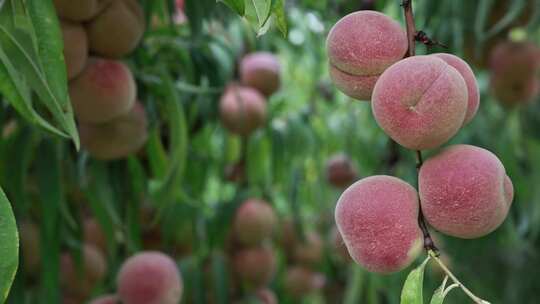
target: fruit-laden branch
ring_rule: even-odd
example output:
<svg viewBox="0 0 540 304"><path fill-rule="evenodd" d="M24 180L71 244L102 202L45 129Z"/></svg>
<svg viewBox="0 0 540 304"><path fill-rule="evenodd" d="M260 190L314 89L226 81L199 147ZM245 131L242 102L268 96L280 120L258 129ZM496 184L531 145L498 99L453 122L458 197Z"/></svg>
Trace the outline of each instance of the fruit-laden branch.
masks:
<svg viewBox="0 0 540 304"><path fill-rule="evenodd" d="M407 53L405 57L415 56L416 31L413 12L412 7L412 0L403 0L402 5L404 11L408 44L408 49ZM431 237L425 221L421 206L419 206L418 222L423 234L424 240L424 247L427 252L432 251L438 255L438 250L435 245ZM419 171L423 163L422 154L423 153L419 150L416 151L417 165L417 170Z"/></svg>

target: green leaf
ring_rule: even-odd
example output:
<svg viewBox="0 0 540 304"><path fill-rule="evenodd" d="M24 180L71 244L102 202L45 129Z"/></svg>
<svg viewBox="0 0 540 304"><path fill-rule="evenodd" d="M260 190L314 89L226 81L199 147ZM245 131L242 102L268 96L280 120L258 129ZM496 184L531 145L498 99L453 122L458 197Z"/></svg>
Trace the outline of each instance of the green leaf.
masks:
<svg viewBox="0 0 540 304"><path fill-rule="evenodd" d="M448 293L453 289L458 287L458 285L457 284L453 284L446 288L446 284L448 280L448 276L446 276L442 283L435 291L431 299L430 304L443 304L445 298Z"/></svg>
<svg viewBox="0 0 540 304"><path fill-rule="evenodd" d="M271 10L271 0L245 0L245 17L252 26L257 33L258 33L261 28L263 28L269 19Z"/></svg>
<svg viewBox="0 0 540 304"><path fill-rule="evenodd" d="M429 255L421 265L416 268L409 273L403 287L401 295L401 304L423 304L423 283L424 273L425 267L430 258Z"/></svg>
<svg viewBox="0 0 540 304"><path fill-rule="evenodd" d="M0 303L4 303L7 297L15 276L17 270L18 264L19 239L14 215L11 208L11 205L2 189L0 187L0 267Z"/></svg>
<svg viewBox="0 0 540 304"><path fill-rule="evenodd" d="M274 4L272 8L272 13L274 17L275 24L285 38L287 36L288 32L287 22L285 12L285 0L275 0Z"/></svg>
<svg viewBox="0 0 540 304"><path fill-rule="evenodd" d="M244 0L217 0L224 3L237 13L238 15L243 16L244 16L245 10Z"/></svg>

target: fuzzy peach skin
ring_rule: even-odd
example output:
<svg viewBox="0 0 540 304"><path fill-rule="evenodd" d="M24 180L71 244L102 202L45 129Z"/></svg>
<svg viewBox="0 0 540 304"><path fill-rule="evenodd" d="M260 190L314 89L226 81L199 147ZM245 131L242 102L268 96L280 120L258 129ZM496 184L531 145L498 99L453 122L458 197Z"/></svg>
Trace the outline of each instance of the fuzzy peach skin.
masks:
<svg viewBox="0 0 540 304"><path fill-rule="evenodd" d="M419 171L419 190L423 214L431 226L443 233L451 236L470 239L487 235L501 225L507 215L513 199L513 187L511 181L505 172L504 166L494 154L485 149L469 145L454 145L445 149L425 162Z"/></svg>
<svg viewBox="0 0 540 304"><path fill-rule="evenodd" d="M255 88L265 96L270 96L278 90L280 86L280 64L276 56L268 52L254 52L243 57L240 63L239 71L240 73L240 78L243 85Z"/></svg>
<svg viewBox="0 0 540 304"><path fill-rule="evenodd" d="M242 249L236 252L233 258L233 263L234 271L240 280L246 284L246 287L257 289L269 284L273 277L276 271L277 263L275 255L272 249L264 246L259 246L257 247L253 247Z"/></svg>
<svg viewBox="0 0 540 304"><path fill-rule="evenodd" d="M106 123L100 124L89 124L79 123L79 133L81 141L81 145L92 157L102 160L108 160L124 158L140 150L144 145L148 137L146 113L141 103L137 102L131 111Z"/></svg>
<svg viewBox="0 0 540 304"><path fill-rule="evenodd" d="M63 53L67 70L67 75L68 79L73 79L81 73L86 65L88 57L88 41L86 33L83 26L81 24L67 21L61 21L61 27L64 45Z"/></svg>
<svg viewBox="0 0 540 304"><path fill-rule="evenodd" d="M258 128L264 125L266 118L266 98L253 88L232 84L227 87L220 100L220 115L223 126L231 132L239 135L246 136L248 135Z"/></svg>
<svg viewBox="0 0 540 304"><path fill-rule="evenodd" d="M490 83L491 89L495 97L505 106L513 106L521 104L526 104L534 100L540 93L540 80L539 76L540 66L540 48L532 42L508 42L498 43L490 55Z"/></svg>
<svg viewBox="0 0 540 304"><path fill-rule="evenodd" d="M87 24L87 28L89 40L89 45L92 52L104 56L112 58L119 58L128 54L134 50L140 42L145 30L145 23L143 11L139 3L135 0L115 0L102 12L97 17Z"/></svg>
<svg viewBox="0 0 540 304"><path fill-rule="evenodd" d="M377 77L387 68L394 63L403 58L407 50L407 40L405 32L400 24L383 14L375 11L364 10L349 14L341 19L332 27L327 38L326 45L330 66L330 74L337 87L346 94L354 98L362 100L369 100Z"/></svg>
<svg viewBox="0 0 540 304"><path fill-rule="evenodd" d="M128 67L119 61L97 58L94 57L89 59L87 65L81 74L70 82L69 87L69 93L75 114L79 122L88 123L103 123L129 112L132 108L135 102L136 96L136 85L132 74Z"/></svg>
<svg viewBox="0 0 540 304"><path fill-rule="evenodd" d="M255 245L271 237L277 222L276 216L271 206L264 201L257 199L248 199L237 209L233 225L236 239L243 245Z"/></svg>
<svg viewBox="0 0 540 304"><path fill-rule="evenodd" d="M468 94L465 81L458 71L441 59L434 56L414 56L402 60L388 68L381 76L375 86L372 101L372 111L379 126L394 140L406 148L417 150L436 148L447 141L456 134L463 124L466 115Z"/></svg>
<svg viewBox="0 0 540 304"><path fill-rule="evenodd" d="M183 286L183 282L175 261L168 256L160 252L154 251L146 251L137 254L127 259L121 267L117 277L118 296L123 304L176 304L180 302L182 296Z"/></svg>
<svg viewBox="0 0 540 304"><path fill-rule="evenodd" d="M479 107L480 99L479 89L475 75L468 63L462 59L454 55L445 53L437 53L432 55L444 60L448 64L455 68L461 75L465 81L467 88L468 97L467 104L467 111L465 116L464 125L469 123L473 119L476 114Z"/></svg>
<svg viewBox="0 0 540 304"><path fill-rule="evenodd" d="M423 237L417 221L419 209L418 196L416 190L406 182L394 177L381 175L364 178L358 181L345 190L339 199L335 211L335 218L338 229L353 260L368 271L380 273L389 273L396 272L405 268L414 260L421 251Z"/></svg>

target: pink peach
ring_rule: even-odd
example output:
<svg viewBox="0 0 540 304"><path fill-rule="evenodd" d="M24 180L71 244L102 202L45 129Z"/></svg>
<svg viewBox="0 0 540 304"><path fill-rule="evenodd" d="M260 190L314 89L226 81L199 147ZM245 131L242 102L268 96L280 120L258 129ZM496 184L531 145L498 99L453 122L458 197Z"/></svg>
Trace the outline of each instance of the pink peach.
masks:
<svg viewBox="0 0 540 304"><path fill-rule="evenodd" d="M256 245L261 243L262 241L271 237L277 221L276 216L271 206L264 201L257 199L248 199L239 207L236 213L233 225L236 239L243 245Z"/></svg>
<svg viewBox="0 0 540 304"><path fill-rule="evenodd" d="M279 88L280 84L280 65L276 56L267 52L254 52L243 57L240 63L239 71L242 84L256 89L264 95L269 96L276 92Z"/></svg>
<svg viewBox="0 0 540 304"><path fill-rule="evenodd" d="M266 100L260 93L252 88L233 84L228 86L220 100L220 113L222 124L231 132L239 135L246 136L253 132L256 129L264 125L266 118Z"/></svg>

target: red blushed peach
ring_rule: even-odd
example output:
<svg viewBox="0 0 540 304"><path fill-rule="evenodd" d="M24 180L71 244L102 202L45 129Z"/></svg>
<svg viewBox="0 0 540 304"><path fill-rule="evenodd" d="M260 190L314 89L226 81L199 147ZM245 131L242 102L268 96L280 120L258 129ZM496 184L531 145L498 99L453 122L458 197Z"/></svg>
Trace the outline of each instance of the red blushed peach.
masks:
<svg viewBox="0 0 540 304"><path fill-rule="evenodd" d="M504 42L498 44L491 53L490 58L491 79L490 82L491 89L495 97L505 106L513 106L530 102L540 94L540 81L538 77L538 72L540 69L540 48L533 43L529 42Z"/></svg>
<svg viewBox="0 0 540 304"><path fill-rule="evenodd" d="M357 173L355 168L351 160L346 155L342 154L338 154L331 157L328 161L326 167L326 174L328 182L332 185L339 188L343 188L349 186L355 181L357 177Z"/></svg>
<svg viewBox="0 0 540 304"><path fill-rule="evenodd" d="M260 246L258 247L254 247L242 249L240 251L236 252L233 258L233 263L234 271L240 280L245 283L246 287L254 289L260 288L269 284L273 277L277 266L275 255L272 249L267 247Z"/></svg>
<svg viewBox="0 0 540 304"><path fill-rule="evenodd" d="M276 56L267 52L256 52L247 55L242 58L239 69L241 81L243 85L254 88L266 96L270 96L278 90L280 85L280 65Z"/></svg>
<svg viewBox="0 0 540 304"><path fill-rule="evenodd" d="M447 141L456 134L463 124L466 115L468 94L465 81L458 71L441 59L434 56L413 56L400 61L389 68L383 73L375 85L372 101L372 110L375 118L380 127L393 139L406 148L417 150L436 148Z"/></svg>
<svg viewBox="0 0 540 304"><path fill-rule="evenodd" d="M122 304L176 304L180 302L183 289L183 282L175 262L165 254L158 252L147 251L136 254L125 261L120 270L117 277L118 295Z"/></svg>
<svg viewBox="0 0 540 304"><path fill-rule="evenodd" d="M246 136L253 132L256 129L264 125L266 118L266 100L259 92L252 88L240 86L233 84L228 86L220 100L220 115L222 123L230 132L240 135Z"/></svg>
<svg viewBox="0 0 540 304"><path fill-rule="evenodd" d="M256 245L262 242L262 241L271 237L277 221L276 216L271 206L267 203L261 200L255 199L248 199L237 209L233 225L236 239L243 245Z"/></svg>
<svg viewBox="0 0 540 304"><path fill-rule="evenodd" d="M448 235L463 238L476 238L488 234L501 225L508 213L513 197L513 189L512 182L506 174L504 167L498 158L487 150L478 147L467 145L455 145L447 148L425 162L419 171L419 190L423 213L429 224L439 231Z"/></svg>
<svg viewBox="0 0 540 304"><path fill-rule="evenodd" d="M389 273L401 270L408 266L421 251L423 237L417 221L419 209L418 196L416 190L407 183L395 177L381 175L368 177L358 181L345 190L338 201L335 212L335 218L337 226L351 256L355 262L369 271L381 273Z"/></svg>
<svg viewBox="0 0 540 304"><path fill-rule="evenodd" d="M96 58L89 58L87 65L80 75L71 81L69 87L69 93L75 114L79 121L85 123L103 123L121 115L128 113L132 108L136 98L136 85L132 74L128 67L119 61Z"/></svg>
<svg viewBox="0 0 540 304"><path fill-rule="evenodd" d="M81 140L81 145L92 157L102 160L109 160L123 158L135 153L143 147L148 137L146 112L140 103L136 103L131 111L106 123L100 124L89 124L79 123L79 132Z"/></svg>
<svg viewBox="0 0 540 304"><path fill-rule="evenodd" d="M326 44L330 65L331 76L337 87L346 94L356 99L369 100L377 77L387 68L394 63L403 58L407 50L407 40L405 32L398 23L385 15L375 11L364 10L352 13L344 17L333 26L328 36Z"/></svg>
<svg viewBox="0 0 540 304"><path fill-rule="evenodd" d="M474 117L479 107L480 99L479 90L476 78L472 70L466 61L454 55L445 53L438 53L433 55L443 60L448 64L455 68L461 75L465 81L467 88L468 97L467 102L467 109L465 117L464 124L469 123Z"/></svg>
<svg viewBox="0 0 540 304"><path fill-rule="evenodd" d="M60 280L63 291L73 296L80 297L86 297L90 295L92 291L103 278L105 277L107 269L107 264L105 258L97 248L91 245L84 245L81 250L82 266L80 271L72 255L68 253L64 253L61 257L60 268Z"/></svg>
<svg viewBox="0 0 540 304"><path fill-rule="evenodd" d="M88 57L88 41L86 33L83 26L80 24L67 21L61 21L61 27L64 44L64 49L63 53L67 70L67 75L68 79L72 79L79 75L85 67Z"/></svg>

